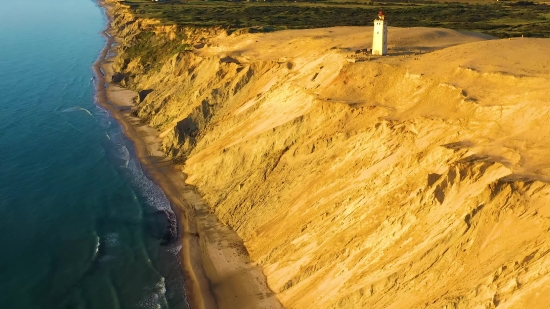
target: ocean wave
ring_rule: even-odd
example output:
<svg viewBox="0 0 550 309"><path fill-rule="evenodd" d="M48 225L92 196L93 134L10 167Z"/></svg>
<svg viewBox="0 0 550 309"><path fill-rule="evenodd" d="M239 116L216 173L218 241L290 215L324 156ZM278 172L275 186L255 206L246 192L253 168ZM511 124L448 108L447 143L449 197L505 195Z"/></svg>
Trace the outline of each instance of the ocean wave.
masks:
<svg viewBox="0 0 550 309"><path fill-rule="evenodd" d="M96 242L94 251L93 256L93 260L100 262L105 262L116 258L116 256L110 255L105 254L106 247L116 247L119 243L119 235L116 233L109 233L104 236L100 237L95 234Z"/></svg>
<svg viewBox="0 0 550 309"><path fill-rule="evenodd" d="M119 243L119 234L117 233L110 233L104 236L104 241L107 246L114 247L118 245Z"/></svg>
<svg viewBox="0 0 550 309"><path fill-rule="evenodd" d="M155 289L156 287L157 291L164 295L166 293L165 278L163 277L161 277L160 281L155 284Z"/></svg>
<svg viewBox="0 0 550 309"><path fill-rule="evenodd" d="M159 281L153 285L148 288L150 292L146 294L145 298L141 300L137 305L141 308L153 309L151 308L159 309L167 306L167 301L165 297L166 289L165 282L165 278L161 277Z"/></svg>
<svg viewBox="0 0 550 309"><path fill-rule="evenodd" d="M99 251L100 245L100 237L96 235L95 236L96 240L95 245L95 247L92 259L95 260L97 259Z"/></svg>
<svg viewBox="0 0 550 309"><path fill-rule="evenodd" d="M106 151L110 152L112 158L116 158L115 163L120 159L124 161L124 164L118 166L123 168L122 173L127 175L129 183L136 189L136 193L143 199L146 205L156 210L160 210L172 212L170 202L162 190L150 179L146 175L134 151L133 145L123 134L122 129L118 126L113 126L108 132L107 148ZM107 115L111 115L105 109L98 107L98 118L100 122L104 119L112 119Z"/></svg>
<svg viewBox="0 0 550 309"><path fill-rule="evenodd" d="M96 111L93 113L96 115L96 119L97 119L100 126L100 127L104 128L108 128L110 127L112 123L110 114L104 109L98 106L96 106Z"/></svg>
<svg viewBox="0 0 550 309"><path fill-rule="evenodd" d="M125 167L128 166L130 159L130 153L127 147L122 145L117 145L119 146L115 148L115 156L120 159L121 159L125 162L124 165Z"/></svg>
<svg viewBox="0 0 550 309"><path fill-rule="evenodd" d="M73 107L67 108L60 111L61 112L65 113L66 112L83 111L84 111L91 116L94 117L92 113L87 109L83 108L79 106L75 106Z"/></svg>
<svg viewBox="0 0 550 309"><path fill-rule="evenodd" d="M141 164L135 155L130 153L130 151L126 146L115 150L120 153L118 158L125 160L125 165L123 166L130 174L130 183L136 188L139 195L144 199L146 204L156 210L160 210L172 212L169 200L161 189L151 180L147 176L143 170ZM111 140L122 139L121 135L114 137L111 135Z"/></svg>
<svg viewBox="0 0 550 309"><path fill-rule="evenodd" d="M179 260L179 255L178 255L182 248L182 243L180 242L174 242L167 250L171 253Z"/></svg>
<svg viewBox="0 0 550 309"><path fill-rule="evenodd" d="M148 205L157 210L161 210L165 211L172 212L169 200L161 189L151 180L147 177L142 168L138 160L133 158L127 168L134 174L133 183L138 189L145 199L145 201Z"/></svg>
<svg viewBox="0 0 550 309"><path fill-rule="evenodd" d="M105 129L106 128L110 127L112 122L107 118L99 118L98 120L99 126Z"/></svg>

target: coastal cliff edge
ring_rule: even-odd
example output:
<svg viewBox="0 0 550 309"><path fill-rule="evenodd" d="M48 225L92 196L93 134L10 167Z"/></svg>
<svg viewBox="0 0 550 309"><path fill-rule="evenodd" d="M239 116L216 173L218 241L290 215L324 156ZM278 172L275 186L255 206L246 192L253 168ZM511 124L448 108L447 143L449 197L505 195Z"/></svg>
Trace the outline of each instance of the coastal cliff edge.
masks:
<svg viewBox="0 0 550 309"><path fill-rule="evenodd" d="M550 261L550 189L549 110L549 39L517 38L497 40L486 35L428 28L389 28L389 56L375 57L363 53L372 39L372 27L341 27L261 33L227 33L222 29L181 28L158 25L158 21L135 18L123 5L110 0L113 34L120 38L116 56L109 61L115 83L136 92L136 104L128 100L127 116L138 130L149 130L149 154L170 168L173 196L179 196L193 209L197 227L185 231L199 251L208 288L216 295L208 306L224 307L230 294L216 289L233 280L234 272L214 280L212 274L233 266L231 256L250 257L248 275L255 272L256 286L267 280L261 291L244 291L242 303L234 296L232 304L245 309L283 305L288 308L540 308L549 301ZM205 249L203 242L219 245L227 249ZM221 256L210 264L204 262L204 256ZM233 230L238 237L227 241L225 234ZM201 220L202 213L218 218ZM225 232L211 232L212 224Z"/></svg>

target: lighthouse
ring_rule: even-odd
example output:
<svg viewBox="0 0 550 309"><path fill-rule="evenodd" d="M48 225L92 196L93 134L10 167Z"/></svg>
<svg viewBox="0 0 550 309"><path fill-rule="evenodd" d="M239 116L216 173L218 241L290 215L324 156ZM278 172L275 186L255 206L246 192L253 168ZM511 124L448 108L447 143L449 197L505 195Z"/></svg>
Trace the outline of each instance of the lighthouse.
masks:
<svg viewBox="0 0 550 309"><path fill-rule="evenodd" d="M387 23L385 19L385 15L383 11L380 11L376 20L374 20L373 42L372 47L372 55L387 55Z"/></svg>

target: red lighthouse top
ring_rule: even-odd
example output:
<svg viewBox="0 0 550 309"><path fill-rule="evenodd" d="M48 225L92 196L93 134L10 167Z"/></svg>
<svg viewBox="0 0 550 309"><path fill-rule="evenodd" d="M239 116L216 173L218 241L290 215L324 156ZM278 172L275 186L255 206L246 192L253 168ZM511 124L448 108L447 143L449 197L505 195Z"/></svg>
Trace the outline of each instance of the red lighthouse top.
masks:
<svg viewBox="0 0 550 309"><path fill-rule="evenodd" d="M379 10L378 17L380 20L384 20L385 15L383 11L381 10L380 12Z"/></svg>

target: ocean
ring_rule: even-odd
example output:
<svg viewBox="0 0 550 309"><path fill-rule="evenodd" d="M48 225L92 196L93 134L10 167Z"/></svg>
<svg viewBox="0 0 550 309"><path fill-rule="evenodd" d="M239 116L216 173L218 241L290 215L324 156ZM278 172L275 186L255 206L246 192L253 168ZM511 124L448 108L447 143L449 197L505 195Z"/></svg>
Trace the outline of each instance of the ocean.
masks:
<svg viewBox="0 0 550 309"><path fill-rule="evenodd" d="M178 253L181 248L179 242L165 243L163 237L168 224L164 212L170 211L170 203L162 191L146 177L136 156L131 142L125 137L121 128L108 113L96 104L92 66L106 42L100 33L105 27L106 19L101 8L93 0L0 0L0 309L47 308L188 308L184 293L183 277Z"/></svg>

